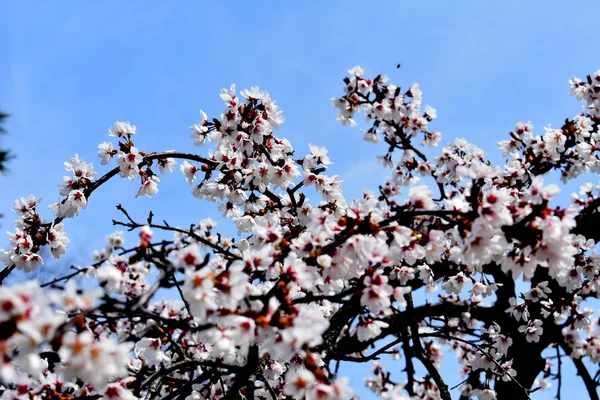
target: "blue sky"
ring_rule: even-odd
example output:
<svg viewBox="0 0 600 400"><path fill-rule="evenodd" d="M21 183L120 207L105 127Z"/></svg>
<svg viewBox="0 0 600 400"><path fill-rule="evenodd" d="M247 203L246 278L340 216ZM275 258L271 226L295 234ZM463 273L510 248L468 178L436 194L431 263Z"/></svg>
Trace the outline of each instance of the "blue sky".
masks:
<svg viewBox="0 0 600 400"><path fill-rule="evenodd" d="M0 178L0 212L4 213L3 228L10 229L10 209L13 199L32 193L45 198L44 205L58 200L56 187L64 173L62 164L76 153L96 163L97 144L108 139L107 130L115 120L130 120L139 129L135 143L141 150L194 150L187 127L197 121L199 108L216 117L222 109L218 90L236 82L240 89L256 85L268 90L283 110L287 120L279 134L289 138L300 155L308 150L308 142L328 146L333 163L330 173L342 175L348 198L359 196L363 187L375 189L384 177L374 158L383 148L362 142L359 130L339 126L330 99L340 94L346 69L361 64L371 76L384 72L403 88L418 80L424 92L424 101L439 111L433 129L443 131L442 143L463 136L488 152L492 160L501 161L495 145L520 120L533 120L539 133L547 123L556 126L582 108L568 93L568 79L574 75L582 77L600 68L600 32L590 15L598 5L593 1L503 1L417 1L211 2L108 1L103 3L14 1L5 3L0 18L0 109L12 113L2 145L13 150L18 157L10 163L11 174ZM65 225L72 238L70 262L85 263L89 252L104 244L104 236L112 230L111 218L118 217L114 205L121 202L142 220L150 209L173 224L188 225L214 213L214 208L193 198L179 173L165 178L155 199L134 199L138 184L115 180L91 198L87 211ZM562 390L574 393L582 388L576 380L569 380ZM555 393L535 393L534 399L551 399ZM350 370L354 380L359 379L359 370ZM8 242L2 236L0 246ZM459 381L448 379L451 386Z"/></svg>

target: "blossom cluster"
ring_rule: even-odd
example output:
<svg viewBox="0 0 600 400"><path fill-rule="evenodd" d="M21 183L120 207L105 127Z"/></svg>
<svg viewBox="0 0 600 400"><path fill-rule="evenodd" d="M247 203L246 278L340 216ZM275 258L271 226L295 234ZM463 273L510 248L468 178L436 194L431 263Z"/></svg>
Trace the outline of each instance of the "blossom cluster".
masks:
<svg viewBox="0 0 600 400"><path fill-rule="evenodd" d="M115 122L108 135L118 142L103 142L97 147L101 165L115 165L100 178L92 166L77 155L64 165L70 173L59 187L60 200L50 206L55 218L48 223L37 211L41 199L31 196L15 201L16 230L9 234L11 249L1 251L2 280L15 268L30 272L43 265L43 247L60 259L69 244L63 220L78 216L88 205L88 197L115 176L140 182L136 197L157 195L162 176L178 166L194 197L214 203L217 210L239 230L236 238L220 234L213 219L204 219L183 228L154 221L153 213L143 220L118 205L124 219L113 223L138 233L131 245L123 230L108 235L106 247L94 251L92 264L49 282L0 286L0 390L2 398L183 398L187 399L224 398L345 400L355 396L349 380L339 374L338 364L374 361L372 374L364 379L367 387L382 399L450 399L449 388L439 371L444 354L455 353L466 381L459 388L465 398L495 399L513 392L526 397L534 384L547 389L550 379L561 375L560 367L544 362L544 350L553 347L572 358L581 376L588 362L599 362L598 321L587 300L599 296L600 259L594 249L600 237L594 227L600 205L599 188L587 183L566 207L556 206L559 187L543 176L556 169L565 181L583 173L598 172L596 75L586 83L573 79L572 91L588 108L558 129L547 128L544 136L534 136L531 123L520 123L499 146L506 158L505 166L493 166L481 149L461 138L447 144L431 162L427 155L441 142L441 134L428 129L438 112L422 104L422 92L415 83L404 91L382 75L370 80L358 66L345 79L344 95L333 100L342 124L357 125L356 116L362 112L367 120L363 138L371 143L384 142L388 151L377 159L392 172L375 193L367 191L357 200L344 199L340 177L324 174L331 163L327 149L311 143L305 156L297 155L291 143L275 134L285 120L269 94L256 87L237 94L234 86L221 91L224 113L212 120L200 110L200 121L189 128L195 146L209 146L206 156L174 151L144 152L131 141L138 132L130 122ZM404 373L388 371L382 358L399 359L404 356ZM313 187L320 199L312 203L303 191ZM178 299L159 299L167 290Z"/></svg>

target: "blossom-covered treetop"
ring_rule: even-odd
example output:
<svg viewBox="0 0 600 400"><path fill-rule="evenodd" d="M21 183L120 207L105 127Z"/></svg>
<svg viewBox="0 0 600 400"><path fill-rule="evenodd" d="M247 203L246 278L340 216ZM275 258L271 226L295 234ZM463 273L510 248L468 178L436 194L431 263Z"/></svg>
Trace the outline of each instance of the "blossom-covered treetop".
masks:
<svg viewBox="0 0 600 400"><path fill-rule="evenodd" d="M390 171L376 193L368 191L359 199L344 198L341 178L325 174L331 162L326 148L310 143L308 154L298 153L289 141L275 134L285 120L269 94L255 87L237 94L235 86L220 91L225 110L217 119L204 114L190 128L193 145L210 147L206 153L141 151L132 142L138 133L133 123L117 121L109 130L110 140L98 145L100 165L114 165L102 175L77 155L63 165L68 173L59 188L60 200L49 206L55 217L46 220L34 195L15 200L15 230L9 233L11 248L0 251L2 281L15 269L31 272L43 266L45 250L58 260L68 251L68 221L92 205L95 190L110 190L110 181L119 177L140 182L136 197L157 195L163 177L178 166L194 197L213 203L238 229L236 237L223 236L210 218L181 227L167 223L168 216L142 215L117 205L121 218L112 223L137 235L117 231L107 236L107 246L94 252L91 264L47 282L28 281L0 287L0 390L2 399L289 399L344 400L354 398L354 385L340 373L340 364L373 362L372 374L364 378L368 388L381 399L451 399L448 379L439 372L444 353L453 353L460 363L461 399L528 399L556 378L560 397L562 362L573 362L592 399L598 399L599 323L589 300L598 297L600 260L594 247L600 238L599 186L594 185L599 169L600 71L583 80L571 79L571 93L585 105L585 111L537 135L531 122L520 122L499 145L505 165L493 165L481 149L459 137L438 150L442 134L429 129L438 112L424 103L417 83L402 89L381 75L369 79L358 66L344 80L344 95L333 100L341 124L355 126L361 113L363 138L383 148L378 160ZM591 178L565 206L556 206L559 187L543 181L554 170L564 183L585 174ZM161 300L157 293L165 288L176 294L177 300ZM311 202L306 187L319 197Z"/></svg>

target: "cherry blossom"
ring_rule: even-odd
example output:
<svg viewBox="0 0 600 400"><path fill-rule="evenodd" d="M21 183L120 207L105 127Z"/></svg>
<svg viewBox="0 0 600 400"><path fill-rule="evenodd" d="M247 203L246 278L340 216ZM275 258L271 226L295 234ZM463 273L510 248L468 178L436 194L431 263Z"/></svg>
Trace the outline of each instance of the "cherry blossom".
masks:
<svg viewBox="0 0 600 400"><path fill-rule="evenodd" d="M109 136L118 138L122 138L136 134L136 127L131 125L129 121L124 122L116 121L113 126L114 127L109 128Z"/></svg>

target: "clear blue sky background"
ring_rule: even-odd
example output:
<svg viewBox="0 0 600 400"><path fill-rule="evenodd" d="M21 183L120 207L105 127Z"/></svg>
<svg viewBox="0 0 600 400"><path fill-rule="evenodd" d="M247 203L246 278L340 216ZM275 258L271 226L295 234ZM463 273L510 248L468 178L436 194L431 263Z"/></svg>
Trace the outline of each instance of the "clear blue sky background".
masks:
<svg viewBox="0 0 600 400"><path fill-rule="evenodd" d="M440 1L398 1L376 2L345 1L261 2L205 2L109 1L100 3L15 1L3 3L0 19L0 108L12 114L6 125L9 134L2 139L2 146L11 148L19 157L10 163L11 174L0 178L0 212L4 212L3 228L10 229L12 199L31 193L44 197L46 205L58 199L56 185L64 174L62 163L77 153L96 164L97 144L108 139L107 130L115 120L130 120L139 129L135 142L143 150L193 150L187 127L197 121L199 108L216 117L223 109L218 90L235 82L240 89L256 85L269 90L288 118L280 134L290 139L299 153L307 152L309 142L327 146L334 164L330 171L344 177L347 197L358 197L363 187L375 189L384 177L374 158L383 148L364 143L358 130L339 126L330 98L340 95L347 68L361 64L371 76L384 72L403 88L418 80L423 88L425 102L438 109L439 118L432 127L443 132L443 143L462 135L490 153L493 160L501 161L495 145L519 120L533 120L539 133L548 122L556 126L582 108L568 93L568 79L574 75L582 77L600 68L600 31L594 18L598 2L525 1ZM112 230L110 219L118 216L113 206L120 201L142 219L150 209L173 224L185 225L214 214L214 208L193 198L180 173L166 178L156 198L133 200L138 184L118 180L94 194L82 216L65 224L72 240L70 258L84 265L91 250L104 245L104 236ZM563 386L563 398L586 398L572 368L565 373L572 375ZM531 396L535 399L552 399L555 390ZM355 383L360 381L361 369L348 369ZM451 375L456 366L449 362L443 369ZM448 379L450 386L459 382L457 377ZM0 238L0 246L6 246L7 238ZM392 370L400 372L403 362Z"/></svg>

